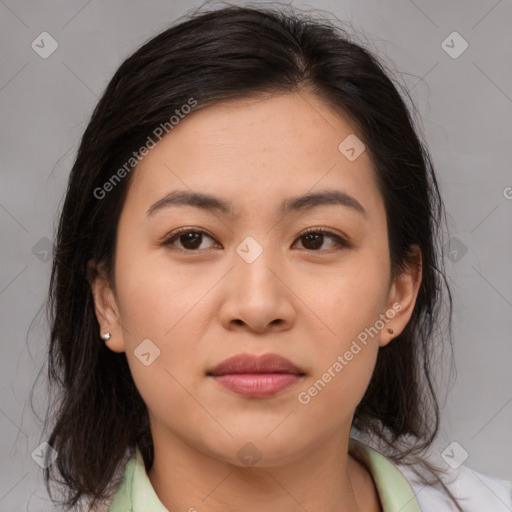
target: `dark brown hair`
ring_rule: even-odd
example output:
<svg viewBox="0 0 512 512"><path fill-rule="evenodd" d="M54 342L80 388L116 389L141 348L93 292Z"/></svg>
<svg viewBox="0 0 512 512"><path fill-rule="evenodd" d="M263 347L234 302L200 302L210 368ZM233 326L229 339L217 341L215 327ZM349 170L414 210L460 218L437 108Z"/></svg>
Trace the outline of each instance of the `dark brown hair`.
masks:
<svg viewBox="0 0 512 512"><path fill-rule="evenodd" d="M71 173L58 227L47 308L51 329L48 360L49 387L57 391L44 423L52 423L48 442L58 451L58 458L45 472L45 483L51 496L50 479L65 485L64 505L71 508L86 498L92 507L114 491L119 468L138 445L147 469L152 466L153 448L146 407L135 386L124 353L114 353L101 342L86 265L92 260L104 266L114 287L113 276L117 226L133 170L111 188L107 199L98 199L96 192L147 140L151 133L194 97L198 110L222 100L244 98L263 93L272 94L309 90L327 102L333 109L350 116L372 159L386 210L393 277L411 263L411 247L419 246L422 256L422 280L412 317L403 332L379 352L375 370L366 393L355 411L354 428L382 440L391 449L390 456L397 462L428 465L438 483L450 494L434 469L419 456L431 445L439 429L439 408L432 377L436 338L444 338L451 351L452 299L444 273L441 240L444 211L431 159L425 146L420 140L411 114L385 65L361 44L353 43L345 30L331 22L282 6L260 8L230 6L207 12L196 12L148 41L120 65L98 103L81 140ZM448 329L440 331L442 312L448 312ZM62 480L55 478L57 468Z"/></svg>

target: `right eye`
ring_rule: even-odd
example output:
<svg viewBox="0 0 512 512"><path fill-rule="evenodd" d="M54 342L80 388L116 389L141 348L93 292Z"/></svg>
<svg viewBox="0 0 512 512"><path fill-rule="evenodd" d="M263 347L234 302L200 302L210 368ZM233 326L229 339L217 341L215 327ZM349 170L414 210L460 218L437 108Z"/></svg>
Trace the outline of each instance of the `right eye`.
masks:
<svg viewBox="0 0 512 512"><path fill-rule="evenodd" d="M194 252L200 252L208 249L202 248L201 250L202 238L206 236L212 240L214 240L208 233L200 229L182 228L172 233L171 233L169 237L164 240L161 245L164 246L173 246L177 240L183 247L172 247L183 251Z"/></svg>

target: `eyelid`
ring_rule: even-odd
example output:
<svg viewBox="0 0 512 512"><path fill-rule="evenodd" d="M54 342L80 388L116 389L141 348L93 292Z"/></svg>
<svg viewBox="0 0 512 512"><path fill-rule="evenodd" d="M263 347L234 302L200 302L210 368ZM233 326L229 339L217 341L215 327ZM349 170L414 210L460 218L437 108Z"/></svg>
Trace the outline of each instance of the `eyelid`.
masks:
<svg viewBox="0 0 512 512"><path fill-rule="evenodd" d="M335 251L352 247L352 243L349 238L334 231L328 228L317 227L313 227L305 230L300 233L296 238L297 241L304 236L311 232L321 234L333 239L335 242L335 247L330 250L316 250L318 251L303 249L312 254L317 253L321 254L324 253L329 253Z"/></svg>
<svg viewBox="0 0 512 512"><path fill-rule="evenodd" d="M348 237L339 234L327 228L317 227L311 227L300 232L295 239L294 244L301 238L311 232L321 234L331 238L335 241L336 245L335 250L352 247L352 244ZM187 226L178 229L165 236L159 244L163 246L172 246L172 242L179 238L179 236L183 233L193 232L205 235L218 243L213 235L210 234L204 229L191 226ZM202 253L207 251L210 249L197 250L183 249L175 247L172 248L182 252L191 253ZM303 249L314 254L316 252L321 253L330 252L327 250L313 250Z"/></svg>
<svg viewBox="0 0 512 512"><path fill-rule="evenodd" d="M173 241L179 238L181 234L190 232L199 233L207 236L213 240L216 241L215 237L203 229L202 228L198 228L191 226L180 228L173 231L169 234L164 236L158 245L167 246L171 246ZM195 251L177 248L174 248L183 252L198 252L196 253L204 252L204 250L199 251L197 250Z"/></svg>

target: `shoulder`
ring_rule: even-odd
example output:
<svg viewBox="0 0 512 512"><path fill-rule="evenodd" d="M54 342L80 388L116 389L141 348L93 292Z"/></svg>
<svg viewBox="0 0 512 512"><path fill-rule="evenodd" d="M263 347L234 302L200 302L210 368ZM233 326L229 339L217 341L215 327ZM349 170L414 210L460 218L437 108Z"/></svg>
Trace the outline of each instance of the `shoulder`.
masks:
<svg viewBox="0 0 512 512"><path fill-rule="evenodd" d="M153 488L146 471L142 455L137 447L135 452L127 463L125 467L123 479L108 510L110 512L169 512L161 502Z"/></svg>
<svg viewBox="0 0 512 512"><path fill-rule="evenodd" d="M112 499L108 507L97 512L126 512L132 510L132 495L135 476L140 456L137 450L136 454L132 453L125 460L118 469L117 476L121 476L121 480Z"/></svg>
<svg viewBox="0 0 512 512"><path fill-rule="evenodd" d="M440 474L440 478L457 500L464 512L510 512L512 508L512 482L483 474L467 466L463 465L456 469L448 468L444 474ZM395 465L408 481L413 489L422 512L451 512L454 508L447 494L441 487L425 485L409 465L402 464Z"/></svg>
<svg viewBox="0 0 512 512"><path fill-rule="evenodd" d="M435 480L434 476L421 464L395 463L368 442L356 439L350 439L349 452L364 462L372 475L384 505L384 510L403 510L407 504L414 510L425 512L454 512L454 504L447 491ZM464 464L455 469L445 465L440 465L440 460L435 449L424 456L423 460L441 471L436 473L441 481L456 500L463 512L512 512L512 481L501 479L476 471ZM401 500L406 504L401 506L396 494L401 494Z"/></svg>

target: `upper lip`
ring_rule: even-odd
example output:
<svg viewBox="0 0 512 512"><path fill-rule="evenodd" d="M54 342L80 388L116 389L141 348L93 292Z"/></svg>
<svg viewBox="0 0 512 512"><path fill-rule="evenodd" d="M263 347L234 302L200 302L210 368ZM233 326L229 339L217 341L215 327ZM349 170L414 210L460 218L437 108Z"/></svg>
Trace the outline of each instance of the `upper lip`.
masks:
<svg viewBox="0 0 512 512"><path fill-rule="evenodd" d="M208 375L216 376L230 374L246 374L269 373L293 373L301 376L305 373L290 361L284 357L274 354L266 354L259 356L248 354L239 354L227 359L208 371Z"/></svg>

